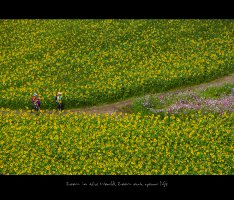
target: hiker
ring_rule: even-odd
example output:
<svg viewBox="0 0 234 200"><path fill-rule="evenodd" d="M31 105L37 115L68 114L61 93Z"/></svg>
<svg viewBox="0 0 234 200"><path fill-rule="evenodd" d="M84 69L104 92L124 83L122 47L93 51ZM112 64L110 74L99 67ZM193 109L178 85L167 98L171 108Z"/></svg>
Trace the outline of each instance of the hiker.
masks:
<svg viewBox="0 0 234 200"><path fill-rule="evenodd" d="M40 109L41 104L41 100L40 102L41 98L39 98L36 100L37 108L38 106L38 111L40 111L41 107Z"/></svg>
<svg viewBox="0 0 234 200"><path fill-rule="evenodd" d="M39 111L37 101L37 93L34 93L30 100L30 101L32 104L33 109L36 109L34 110Z"/></svg>
<svg viewBox="0 0 234 200"><path fill-rule="evenodd" d="M59 91L55 97L55 99L57 106L57 107L61 112L62 108L62 93L60 92Z"/></svg>

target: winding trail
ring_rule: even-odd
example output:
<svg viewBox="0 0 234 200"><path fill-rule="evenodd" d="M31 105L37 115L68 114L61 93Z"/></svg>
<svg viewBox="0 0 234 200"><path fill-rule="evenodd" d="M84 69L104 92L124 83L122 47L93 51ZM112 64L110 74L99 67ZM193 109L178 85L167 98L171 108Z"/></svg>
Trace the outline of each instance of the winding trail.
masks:
<svg viewBox="0 0 234 200"><path fill-rule="evenodd" d="M64 110L64 114L68 113L66 112L83 113L92 114L96 113L97 114L101 114L124 113L124 108L131 106L133 102L136 97L134 98L130 98L126 100L114 103L108 104L104 104L102 105L85 108L81 108ZM170 90L166 92L158 93L156 94L171 94L186 93L190 93L190 91L204 90L205 89L209 87L216 86L220 86L226 83L230 83L234 84L234 73L231 74L214 80L210 82L200 84L181 88L177 88ZM54 111L50 110L43 110L44 113L51 113ZM15 112L20 113L18 110ZM0 112L4 112L6 111L2 111Z"/></svg>
<svg viewBox="0 0 234 200"><path fill-rule="evenodd" d="M89 113L104 114L106 113L111 114L115 112L118 113L124 113L123 108L128 106L132 105L133 102L135 98L130 98L132 99L125 100L120 102L108 104L86 108L76 109L72 109L69 111L74 112L82 112ZM234 84L234 73L231 74L214 80L210 82L200 84L182 88L177 88L167 91L168 92L158 93L159 94L167 94L172 93L170 94L184 93L188 93L191 91L199 90L203 90L209 87L216 86L220 86L226 83L230 83Z"/></svg>

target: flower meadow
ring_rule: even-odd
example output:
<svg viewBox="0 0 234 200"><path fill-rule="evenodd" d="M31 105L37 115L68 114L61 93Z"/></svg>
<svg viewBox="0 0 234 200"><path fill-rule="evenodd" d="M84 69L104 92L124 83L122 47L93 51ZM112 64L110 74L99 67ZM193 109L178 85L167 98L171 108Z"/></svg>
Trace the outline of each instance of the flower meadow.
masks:
<svg viewBox="0 0 234 200"><path fill-rule="evenodd" d="M68 20L38 19L0 20L0 156L0 174L67 175L180 175L188 174L201 175L203 174L222 175L233 174L233 125L234 119L233 104L233 85L206 90L199 96L192 94L185 99L181 96L172 98L163 96L147 98L144 94L163 92L173 88L200 83L234 72L233 63L233 20L194 20L170 20L166 19L154 20L123 20L119 19L91 20L72 19ZM129 113L97 114L92 114L73 112L67 109L101 104L143 95L138 107L142 112ZM41 98L41 113L31 113L29 99L35 91ZM63 102L65 109L60 112L55 111L54 97L59 90L63 93ZM155 111L163 110L164 114L154 113L149 113L148 109ZM148 112L144 115L142 107ZM185 113L186 109L195 111ZM227 91L224 96L220 94Z"/></svg>
<svg viewBox="0 0 234 200"><path fill-rule="evenodd" d="M156 20L123 20L119 19L91 20L71 19L67 20L41 19L19 19L15 20L0 20L0 77L1 81L0 88L0 107L15 109L27 109L29 105L29 97L36 91L42 99L42 109L54 109L53 98L57 91L62 91L65 108L71 108L94 105L118 100L151 92L161 92L171 88L203 82L234 72L233 63L233 20L218 19L206 20L184 19L176 20L160 19Z"/></svg>
<svg viewBox="0 0 234 200"><path fill-rule="evenodd" d="M162 175L166 174L175 175L191 174L198 175L205 174L220 175L233 174L233 129L234 113L213 114L209 113L205 114L198 112L195 114L190 114L177 116L173 115L162 117L158 115L153 115L143 116L139 114L126 114L125 116L114 114L110 115L82 114L73 113L61 114L42 114L37 116L23 112L19 115L13 111L8 110L8 114L0 114L0 173L5 174L34 174L39 175L54 174L103 175L107 174L112 175Z"/></svg>
<svg viewBox="0 0 234 200"><path fill-rule="evenodd" d="M150 94L143 97L136 98L132 106L131 105L132 112L139 112L146 114L177 114L182 113L195 112L200 111L204 113L210 112L213 113L234 112L234 84L226 84L218 87L210 87L205 90L199 91L180 92L166 94Z"/></svg>

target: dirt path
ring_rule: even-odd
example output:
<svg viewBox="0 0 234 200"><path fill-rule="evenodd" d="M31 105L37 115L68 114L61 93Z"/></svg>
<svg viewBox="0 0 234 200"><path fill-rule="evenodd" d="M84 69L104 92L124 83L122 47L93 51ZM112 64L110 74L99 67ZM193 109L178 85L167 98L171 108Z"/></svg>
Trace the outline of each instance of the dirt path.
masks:
<svg viewBox="0 0 234 200"><path fill-rule="evenodd" d="M110 114L114 112L121 112L122 108L133 104L134 99L128 99L130 100L123 101L116 103L99 106L97 106L85 109L78 109L70 110L75 112L77 111L79 112L94 113L106 113ZM198 85L191 86L180 89L175 89L165 92L164 92L160 94L173 93L188 92L193 90L203 90L207 88L208 87L220 86L226 83L230 83L234 84L234 73L228 76L222 77L207 83L203 83Z"/></svg>
<svg viewBox="0 0 234 200"><path fill-rule="evenodd" d="M170 92L174 93L175 92L184 92L192 90L203 90L207 88L208 87L220 86L226 83L229 83L234 84L234 73L232 74L231 74L227 76L222 77L206 83L204 83L197 85L187 87L179 89L174 89L167 92L166 93Z"/></svg>
<svg viewBox="0 0 234 200"><path fill-rule="evenodd" d="M133 103L133 99L129 99L127 100L115 103L102 105L100 106L96 106L88 108L75 109L71 109L70 111L75 112L80 112L91 113L104 114L106 113L111 114L115 112L117 113L121 112L121 108L131 105Z"/></svg>
<svg viewBox="0 0 234 200"><path fill-rule="evenodd" d="M133 102L135 98L131 98L131 99L126 100L115 103L107 104L86 108L75 109L65 110L64 113L65 114L68 112L75 112L80 113L84 112L87 113L106 114L106 113L111 114L115 112L118 113L124 113L124 108L126 108L128 106L132 105ZM219 78L210 82L192 86L181 88L177 88L167 91L168 92L158 93L159 94L170 94L168 93L174 94L183 93L198 90L202 90L208 87L213 86L218 86L222 85L226 83L230 83L234 84L234 73L227 76ZM46 113L52 113L52 111L46 110L43 111ZM15 112L19 113L19 111L17 111Z"/></svg>
<svg viewBox="0 0 234 200"><path fill-rule="evenodd" d="M123 112L123 108L129 106L133 104L134 98L115 103L98 106L91 107L89 108L76 109L72 109L69 111L76 112L95 113L100 114L104 114L106 113L111 114L115 112L118 113ZM179 89L173 89L169 91L161 93L161 94L172 93L188 92L194 90L202 90L208 87L216 86L220 86L226 83L230 83L234 84L234 73L224 77L222 77L207 83L203 83L198 85L191 86Z"/></svg>

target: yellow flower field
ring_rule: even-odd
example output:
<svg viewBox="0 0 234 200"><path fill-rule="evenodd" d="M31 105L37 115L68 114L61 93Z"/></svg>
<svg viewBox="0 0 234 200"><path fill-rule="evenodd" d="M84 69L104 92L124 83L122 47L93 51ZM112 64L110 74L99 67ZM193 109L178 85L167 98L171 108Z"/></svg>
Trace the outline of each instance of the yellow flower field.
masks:
<svg viewBox="0 0 234 200"><path fill-rule="evenodd" d="M103 174L118 175L148 175L217 174L222 175L233 174L233 124L234 112L207 113L197 112L184 114L146 115L142 113L128 114L97 115L59 112L52 112L55 108L54 96L60 90L63 94L63 102L65 109L82 107L117 101L123 99L148 93L155 93L164 91L174 88L204 82L234 72L233 63L233 20L220 19L204 20L193 19L189 20L170 20L166 19L150 20L124 20L120 19L92 20L71 19L67 20L37 19L0 20L0 165L0 174L40 174L99 175ZM41 112L37 114L31 113L29 99L35 91L41 98ZM225 106L231 104L231 93L228 99L224 99ZM43 110L51 111L51 115Z"/></svg>
<svg viewBox="0 0 234 200"><path fill-rule="evenodd" d="M54 108L53 97L57 91L64 91L64 103L66 108L81 107L85 105L94 105L105 102L109 102L149 92L157 92L180 86L202 82L233 72L233 20L168 20L164 19L158 20L75 20L44 20L40 19L30 20L0 20L0 77L1 81L0 88L0 107L17 109L29 107L29 99L33 92L37 92L42 98L42 108L47 109Z"/></svg>
<svg viewBox="0 0 234 200"><path fill-rule="evenodd" d="M120 174L125 174L129 175L136 174L142 175L167 174L233 174L233 127L234 113L218 115L198 113L189 115L179 116L167 116L162 119L158 115L144 116L137 114L130 114L123 117L119 115L93 115L69 113L65 115L49 114L43 114L36 116L29 113L16 114L15 112L9 110L8 114L0 115L0 172L4 174L76 174L80 175L87 174L109 174L113 175Z"/></svg>

